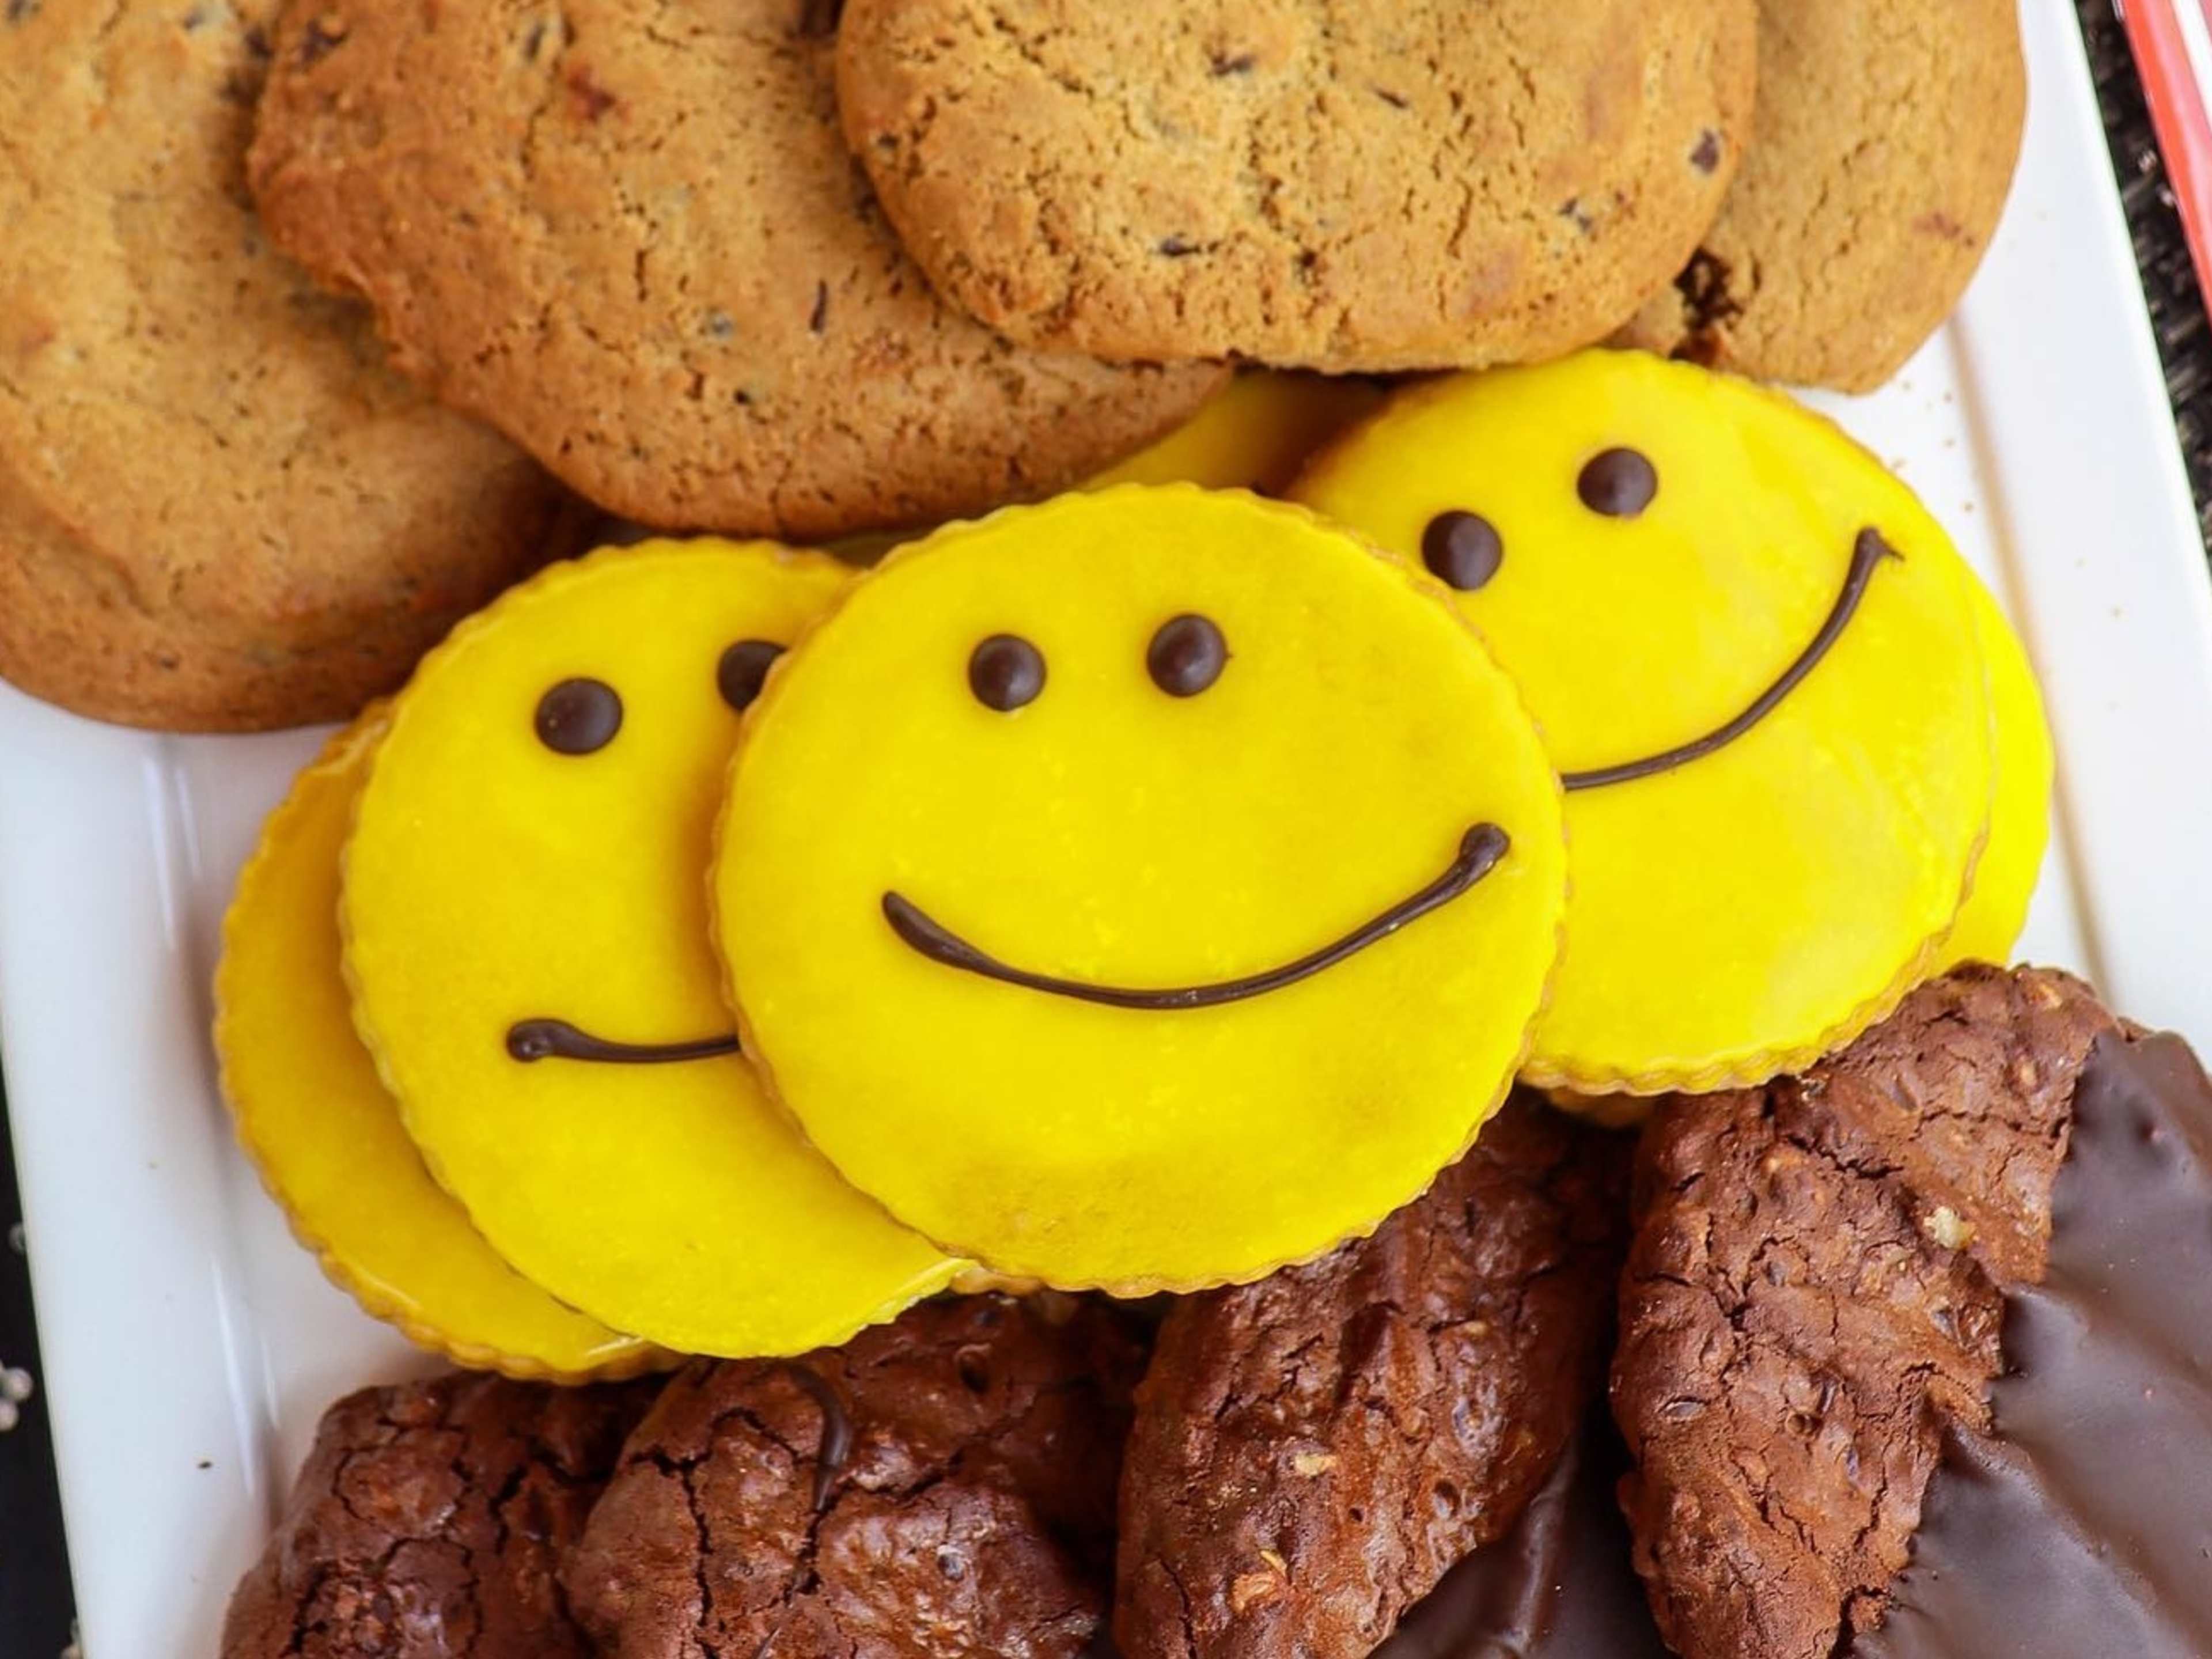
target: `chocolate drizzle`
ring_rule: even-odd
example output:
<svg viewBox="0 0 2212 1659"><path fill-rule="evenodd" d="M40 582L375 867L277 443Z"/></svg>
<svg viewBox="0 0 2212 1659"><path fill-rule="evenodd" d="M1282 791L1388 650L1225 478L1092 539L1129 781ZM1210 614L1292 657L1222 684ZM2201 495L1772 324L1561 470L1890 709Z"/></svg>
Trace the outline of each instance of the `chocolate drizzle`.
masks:
<svg viewBox="0 0 2212 1659"><path fill-rule="evenodd" d="M1504 830L1486 822L1467 830L1452 864L1437 880L1329 945L1290 963L1252 975L1208 985L1157 989L1116 988L1041 975L1004 963L954 934L896 892L885 892L881 902L884 915L895 932L909 947L934 962L1010 985L1115 1007L1158 1012L1212 1007L1256 997L1291 985L1342 962L1472 889L1503 860L1510 843Z"/></svg>
<svg viewBox="0 0 2212 1659"><path fill-rule="evenodd" d="M2104 1036L2094 1043L2076 1088L2070 1150L2054 1185L2049 1268L2043 1282L2010 1293L2002 1338L2005 1370L1993 1389L1994 1437L1966 1427L1953 1431L1929 1488L1910 1565L1893 1587L1886 1623L1857 1634L1844 1651L1854 1659L1967 1659L2001 1649L2016 1659L2075 1659L2109 1653L2135 1659L2198 1659L2212 1651L2212 1084L2179 1037Z"/></svg>
<svg viewBox="0 0 2212 1659"><path fill-rule="evenodd" d="M799 1362L781 1362L770 1369L787 1376L817 1405L822 1418L812 1494L813 1505L818 1512L826 1507L835 1480L849 1459L854 1437L854 1423L836 1390L817 1372Z"/></svg>
<svg viewBox="0 0 2212 1659"><path fill-rule="evenodd" d="M1812 641L1781 676L1735 717L1693 741L1643 758L1600 769L1563 774L1563 785L1569 792L1600 787L1662 774L1712 754L1747 734L1802 683L1834 646L1855 615L1875 568L1883 558L1902 558L1872 526L1858 533L1844 582L1830 612Z"/></svg>
<svg viewBox="0 0 2212 1659"><path fill-rule="evenodd" d="M599 1038L566 1021L554 1018L531 1018L515 1023L507 1031L505 1044L508 1055L526 1064L553 1058L622 1064L654 1064L680 1062L740 1052L736 1036L720 1036L667 1044L641 1045L618 1042Z"/></svg>

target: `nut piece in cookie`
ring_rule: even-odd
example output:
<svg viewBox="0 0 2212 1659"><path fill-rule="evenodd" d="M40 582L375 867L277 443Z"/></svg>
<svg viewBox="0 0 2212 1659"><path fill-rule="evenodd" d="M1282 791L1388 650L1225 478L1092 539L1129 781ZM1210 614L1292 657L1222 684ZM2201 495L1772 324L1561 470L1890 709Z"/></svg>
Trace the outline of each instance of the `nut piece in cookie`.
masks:
<svg viewBox="0 0 2212 1659"><path fill-rule="evenodd" d="M1288 1653L1354 1659L1372 1650L1462 1557L1505 1539L1556 1465L1598 1391L1626 1220L1627 1138L1558 1115L1531 1095L1517 1094L1484 1129L1473 1151L1368 1239L1252 1285L1213 1291L1179 1303L1163 1324L1139 1402L1123 1480L1115 1637L1127 1659L1267 1659ZM1455 1607L1427 1615L1464 1631L1475 1613Z"/></svg>
<svg viewBox="0 0 2212 1659"><path fill-rule="evenodd" d="M409 1659L466 1653L472 1659L586 1659L592 1650L557 1587L556 1575L629 1432L652 1399L657 1382L566 1389L453 1375L428 1382L361 1391L326 1413L282 1522L260 1559L235 1590L223 1632L222 1659Z"/></svg>
<svg viewBox="0 0 2212 1659"><path fill-rule="evenodd" d="M1521 687L1565 783L1571 884L1563 955L1523 1079L1588 1094L1733 1086L1807 1066L1882 1014L1957 950L2002 952L2024 912L2047 834L2049 738L2018 648L1942 527L1907 487L1836 425L1744 380L1633 352L1597 350L1542 366L1449 378L1409 388L1308 469L1293 497L1428 566ZM1985 657L1984 627L2012 653Z"/></svg>
<svg viewBox="0 0 2212 1659"><path fill-rule="evenodd" d="M1075 1659L1104 1626L1116 1475L1143 1351L1121 1313L1103 1304L989 1296L927 1303L845 1345L794 1362L702 1364L677 1376L631 1442L565 1576L575 1613L609 1659L672 1659L702 1652L794 1659L849 1653L899 1659Z"/></svg>
<svg viewBox="0 0 2212 1659"><path fill-rule="evenodd" d="M274 0L188 6L45 0L5 6L0 22L0 129L9 135L0 180L0 675L33 694L100 719L174 730L246 730L346 718L398 683L450 624L573 539L567 498L533 463L498 436L443 409L386 368L363 310L323 296L268 244L241 179L254 100L265 70Z"/></svg>
<svg viewBox="0 0 2212 1659"><path fill-rule="evenodd" d="M398 362L450 403L493 422L601 507L647 525L824 539L859 530L934 522L1060 489L1142 446L1188 415L1222 380L1210 366L1125 368L1018 349L943 305L902 252L839 135L833 94L834 8L806 0L494 0L436 7L402 0L324 0L291 7L277 34L250 173L270 234L324 282L368 299Z"/></svg>
<svg viewBox="0 0 2212 1659"><path fill-rule="evenodd" d="M1231 356L1284 366L1391 371L1538 360L1602 339L1679 269L1717 210L1753 118L1753 0L1499 0L1474 7L1429 0L849 0L839 43L838 95L846 131L906 244L940 291L1012 339L1123 361Z"/></svg>
<svg viewBox="0 0 2212 1659"><path fill-rule="evenodd" d="M1773 380L1868 392L1887 380L1952 311L1979 263L1998 221L2020 152L2027 89L2016 0L1759 0L1759 88L1753 139L1717 220L1671 287L1659 291L1624 332L1624 341Z"/></svg>
<svg viewBox="0 0 2212 1659"><path fill-rule="evenodd" d="M2212 1639L2212 1595L2202 1556L2212 1532L2212 1462L2201 1419L2212 1347L2212 1091L2179 1041L2132 1033L2063 975L1970 968L1917 990L1890 1019L1799 1079L1662 1106L1638 1159L1639 1225L1624 1286L1614 1404L1638 1466L1623 1491L1660 1626L1680 1651L1754 1659L1826 1659L1831 1654L1976 1656L2002 1626L2008 1651L2042 1659L2095 1652L2196 1655Z"/></svg>

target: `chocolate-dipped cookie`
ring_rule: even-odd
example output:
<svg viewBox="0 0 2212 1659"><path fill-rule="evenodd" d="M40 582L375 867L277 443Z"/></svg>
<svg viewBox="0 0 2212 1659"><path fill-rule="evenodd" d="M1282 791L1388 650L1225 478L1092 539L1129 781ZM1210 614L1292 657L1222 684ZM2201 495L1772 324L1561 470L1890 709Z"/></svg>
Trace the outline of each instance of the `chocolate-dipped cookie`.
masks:
<svg viewBox="0 0 2212 1659"><path fill-rule="evenodd" d="M1625 1220L1626 1142L1516 1095L1428 1194L1385 1222L1373 1237L1259 1283L1186 1299L1167 1316L1142 1388L1124 1476L1115 1636L1127 1659L1240 1659L1367 1654L1462 1556L1505 1538L1552 1473L1597 1386ZM1528 1620L1504 1593L1434 1615L1430 1622L1460 1630L1480 1617Z"/></svg>
<svg viewBox="0 0 2212 1659"><path fill-rule="evenodd" d="M283 1518L258 1562L236 1589L224 1629L222 1659L421 1659L454 1654L475 1659L586 1659L592 1651L556 1584L559 1559L574 1541L629 1430L653 1399L657 1382L567 1389L477 1376L451 1376L424 1383L362 1390L326 1413Z"/></svg>
<svg viewBox="0 0 2212 1659"><path fill-rule="evenodd" d="M2193 1655L2212 1650L2212 1439L2203 1429L2212 1370L2212 1087L2180 1041L2127 1029L2064 975L1969 968L1915 992L1892 1018L1799 1079L1662 1106L1638 1163L1639 1224L1624 1288L1614 1405L1638 1466L1623 1489L1659 1624L1681 1653L1764 1659L1949 1656Z"/></svg>
<svg viewBox="0 0 2212 1659"><path fill-rule="evenodd" d="M854 1654L874 1659L1076 1659L1103 1628L1115 1481L1142 1348L1121 1313L1097 1302L1021 1302L995 1296L933 1302L800 1362L701 1364L678 1376L631 1441L566 1575L573 1606L606 1659L676 1659L703 1653L786 1659Z"/></svg>

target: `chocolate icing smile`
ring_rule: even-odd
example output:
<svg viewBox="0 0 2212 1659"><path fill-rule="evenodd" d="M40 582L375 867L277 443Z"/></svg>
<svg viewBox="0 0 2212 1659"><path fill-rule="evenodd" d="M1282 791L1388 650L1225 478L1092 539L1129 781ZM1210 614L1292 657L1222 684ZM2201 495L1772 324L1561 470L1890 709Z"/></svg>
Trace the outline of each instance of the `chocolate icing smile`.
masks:
<svg viewBox="0 0 2212 1659"><path fill-rule="evenodd" d="M1292 984L1332 967L1471 890L1502 860L1510 842L1504 830L1485 822L1468 830L1451 865L1440 878L1337 940L1289 963L1255 975L1209 985L1156 989L1117 988L1036 974L1001 963L946 929L896 892L884 893L882 910L895 932L910 948L935 962L1014 986L1112 1006L1152 1012L1210 1007L1256 997Z"/></svg>
<svg viewBox="0 0 2212 1659"><path fill-rule="evenodd" d="M1876 567L1883 558L1903 557L1869 526L1858 533L1844 582L1828 616L1805 649L1773 683L1735 718L1689 743L1643 758L1611 766L1563 775L1563 786L1570 791L1594 788L1659 775L1710 755L1747 733L1804 680L1838 641L1852 619Z"/></svg>
<svg viewBox="0 0 2212 1659"><path fill-rule="evenodd" d="M552 1058L624 1064L671 1063L738 1053L740 1046L736 1036L718 1036L668 1044L643 1045L617 1042L597 1037L568 1022L554 1018L533 1018L520 1021L509 1028L505 1042L507 1052L515 1060L529 1063Z"/></svg>

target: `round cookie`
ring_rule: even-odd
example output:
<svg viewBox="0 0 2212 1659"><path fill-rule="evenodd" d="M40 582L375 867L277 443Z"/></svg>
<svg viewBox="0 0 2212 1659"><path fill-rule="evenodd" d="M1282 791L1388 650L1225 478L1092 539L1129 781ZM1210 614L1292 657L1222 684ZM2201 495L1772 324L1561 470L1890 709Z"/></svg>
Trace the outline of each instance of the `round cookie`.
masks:
<svg viewBox="0 0 2212 1659"><path fill-rule="evenodd" d="M431 1170L495 1249L532 1280L603 1322L684 1352L789 1354L842 1339L946 1284L960 1268L844 1184L769 1104L730 1037L703 902L713 822L739 717L776 653L842 592L848 574L828 556L708 541L611 550L546 574L454 633L395 702L347 844L341 916L356 1020Z"/></svg>
<svg viewBox="0 0 2212 1659"><path fill-rule="evenodd" d="M399 362L452 403L493 422L601 507L646 524L820 539L872 527L929 523L1060 489L1146 443L1195 409L1220 378L1211 367L1120 368L1016 349L944 307L905 258L838 137L833 94L834 9L814 0L580 0L557 9L524 0L428 9L376 0L333 0L287 14L252 161L253 189L274 236L325 281L368 297Z"/></svg>
<svg viewBox="0 0 2212 1659"><path fill-rule="evenodd" d="M349 997L340 969L339 860L356 797L386 725L381 705L334 736L268 821L228 910L215 985L215 1042L223 1089L240 1140L299 1237L338 1285L420 1345L465 1364L567 1382L630 1374L654 1364L657 1352L568 1308L514 1273L472 1229L462 1207L431 1179L352 1024Z"/></svg>
<svg viewBox="0 0 2212 1659"><path fill-rule="evenodd" d="M1980 261L2002 213L2021 143L2027 88L2014 0L1954 0L1932 6L1905 0L1759 0L1759 94L1752 140L1718 218L1672 287L1661 289L1626 331L1625 341L1773 380L1867 392L1887 380L1953 310Z"/></svg>
<svg viewBox="0 0 2212 1659"><path fill-rule="evenodd" d="M1968 893L1991 821L1996 768L1991 694L1974 626L1972 574L1911 493L1830 422L1751 384L1638 353L1590 352L1549 366L1443 380L1401 393L1384 412L1319 460L1294 492L1304 501L1427 562L1459 588L1459 606L1522 686L1566 784L1571 889L1561 963L1525 1071L1533 1083L1589 1092L1725 1087L1800 1068L1886 1012L1933 965Z"/></svg>
<svg viewBox="0 0 2212 1659"><path fill-rule="evenodd" d="M1211 489L1247 488L1262 495L1280 495L1316 453L1378 409L1387 395L1387 385L1373 379L1249 369L1238 374L1183 424L1150 447L1087 481L1085 488L1096 490L1123 483L1164 484L1187 482Z"/></svg>
<svg viewBox="0 0 2212 1659"><path fill-rule="evenodd" d="M925 1234L1005 1273L1130 1294L1254 1278L1371 1228L1461 1152L1504 1094L1555 955L1565 872L1556 783L1515 690L1425 578L1305 514L1246 495L1129 486L952 526L891 556L793 652L747 720L719 838L713 902L746 1048L781 1101L846 1176Z"/></svg>
<svg viewBox="0 0 2212 1659"><path fill-rule="evenodd" d="M1717 210L1753 120L1753 0L1505 0L1474 9L1413 0L1186 3L1186 0L848 0L839 43L839 101L848 136L912 253L942 292L1010 338L1121 361L1232 356L1279 365L1378 371L1545 358L1604 337L1679 269Z"/></svg>
<svg viewBox="0 0 2212 1659"><path fill-rule="evenodd" d="M359 308L324 298L267 244L247 204L241 171L275 3L118 8L94 0L0 7L0 128L12 134L0 187L9 253L0 263L0 674L34 694L102 719L172 729L241 730L351 716L370 696L392 689L453 622L562 544L566 500L544 474L503 441L436 405L388 370Z"/></svg>

